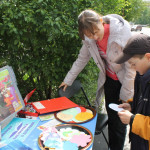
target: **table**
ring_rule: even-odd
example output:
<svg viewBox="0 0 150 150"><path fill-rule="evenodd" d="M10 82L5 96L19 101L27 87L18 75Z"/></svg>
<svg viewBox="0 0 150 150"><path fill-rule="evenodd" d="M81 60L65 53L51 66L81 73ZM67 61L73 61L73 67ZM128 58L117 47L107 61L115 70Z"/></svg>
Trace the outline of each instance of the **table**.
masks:
<svg viewBox="0 0 150 150"><path fill-rule="evenodd" d="M36 128L35 128L25 140L23 143L32 148L34 149L32 150L40 150L39 146L38 145L38 138L40 134L42 131ZM96 116L90 121L85 123L79 124L77 125L80 125L90 130L93 136L93 140L94 140L94 136L96 124L97 118L97 113ZM37 127L47 122L48 121L40 121L37 126ZM91 143L91 145L88 149L88 150L92 150L93 143L92 145Z"/></svg>

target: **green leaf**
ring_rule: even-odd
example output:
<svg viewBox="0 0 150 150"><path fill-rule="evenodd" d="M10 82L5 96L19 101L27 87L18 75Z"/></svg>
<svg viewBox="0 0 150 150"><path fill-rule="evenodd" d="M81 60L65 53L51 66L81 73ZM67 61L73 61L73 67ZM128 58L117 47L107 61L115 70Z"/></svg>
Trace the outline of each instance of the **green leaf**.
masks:
<svg viewBox="0 0 150 150"><path fill-rule="evenodd" d="M14 45L17 45L18 41L19 40L15 40L14 43Z"/></svg>

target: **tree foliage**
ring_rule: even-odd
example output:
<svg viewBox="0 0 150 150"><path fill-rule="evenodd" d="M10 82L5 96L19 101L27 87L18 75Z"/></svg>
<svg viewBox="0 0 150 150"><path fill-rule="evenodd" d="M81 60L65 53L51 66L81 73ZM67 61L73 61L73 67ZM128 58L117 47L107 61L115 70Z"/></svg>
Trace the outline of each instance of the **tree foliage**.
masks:
<svg viewBox="0 0 150 150"><path fill-rule="evenodd" d="M141 0L100 0L96 1L97 5L96 5L95 9L101 13L103 15L114 13L118 14L122 16L129 21L130 21L134 18L137 18L141 13L143 9L143 1Z"/></svg>
<svg viewBox="0 0 150 150"><path fill-rule="evenodd" d="M40 100L55 97L58 86L63 80L66 74L70 68L73 62L76 58L82 43L80 38L79 40L78 32L77 17L81 11L88 8L93 9L104 15L111 13L116 13L122 15L126 18L129 18L134 15L139 10L140 6L136 7L133 12L134 4L133 6L133 1L136 3L142 0L97 0L93 1L89 0L74 0L70 1L62 0L57 1L55 0L1 0L0 5L0 66L8 65L12 66L16 76L18 82L18 86L20 90L23 97L34 88L37 88L36 92L34 95L34 100ZM90 61L89 65L84 69L82 73L79 77L85 83L84 85L88 91L88 93L92 99L94 99L96 90L97 78L98 74L98 70L93 61Z"/></svg>
<svg viewBox="0 0 150 150"><path fill-rule="evenodd" d="M136 17L133 21L137 24L141 24L148 25L150 26L150 2L144 2L144 8L141 13L141 14L137 19Z"/></svg>
<svg viewBox="0 0 150 150"><path fill-rule="evenodd" d="M92 2L88 1L73 0L71 4L69 1L59 0L60 1L51 0L34 0L30 1L22 0L12 0L8 1L3 1L0 6L0 13L1 17L0 24L0 33L1 37L0 42L0 55L1 65L5 65L7 64L12 66L15 72L17 78L18 84L20 90L23 95L27 94L31 89L37 88L37 99L44 99L51 98L55 92L58 86L63 79L67 71L71 66L72 62L74 61L81 46L81 41L78 36L77 16L85 6L89 8L92 4Z"/></svg>

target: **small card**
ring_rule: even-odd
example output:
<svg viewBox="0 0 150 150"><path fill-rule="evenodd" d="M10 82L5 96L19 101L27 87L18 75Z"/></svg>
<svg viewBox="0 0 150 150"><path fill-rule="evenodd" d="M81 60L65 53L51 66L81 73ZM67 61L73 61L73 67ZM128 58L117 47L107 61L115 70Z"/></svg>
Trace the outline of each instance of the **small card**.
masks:
<svg viewBox="0 0 150 150"><path fill-rule="evenodd" d="M46 130L44 129L55 126L61 124L61 122L56 120L57 119L52 119L54 120L51 120L44 124L38 127L38 129L42 130Z"/></svg>
<svg viewBox="0 0 150 150"><path fill-rule="evenodd" d="M36 108L39 109L44 109L45 107L39 102L35 102L33 103Z"/></svg>
<svg viewBox="0 0 150 150"><path fill-rule="evenodd" d="M46 114L44 115L39 115L40 120L42 121L47 120L54 119L54 114Z"/></svg>
<svg viewBox="0 0 150 150"><path fill-rule="evenodd" d="M112 103L108 105L110 106L109 107L115 111L119 112L120 111L125 110L122 108L117 107L120 105Z"/></svg>

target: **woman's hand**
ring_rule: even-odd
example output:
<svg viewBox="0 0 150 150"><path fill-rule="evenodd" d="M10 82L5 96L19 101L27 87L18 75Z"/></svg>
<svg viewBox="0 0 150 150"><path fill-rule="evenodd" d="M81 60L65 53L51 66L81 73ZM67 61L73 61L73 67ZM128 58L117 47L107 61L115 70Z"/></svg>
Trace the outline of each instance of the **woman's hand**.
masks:
<svg viewBox="0 0 150 150"><path fill-rule="evenodd" d="M125 109L126 110L131 111L131 105L128 103L123 103L121 104L117 107Z"/></svg>
<svg viewBox="0 0 150 150"><path fill-rule="evenodd" d="M119 117L122 123L127 124L131 123L130 122L130 119L133 114L127 110L123 110L123 111L118 112Z"/></svg>
<svg viewBox="0 0 150 150"><path fill-rule="evenodd" d="M64 87L63 90L64 91L65 91L68 85L66 83L62 82L60 86L59 87L59 88Z"/></svg>

